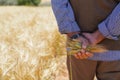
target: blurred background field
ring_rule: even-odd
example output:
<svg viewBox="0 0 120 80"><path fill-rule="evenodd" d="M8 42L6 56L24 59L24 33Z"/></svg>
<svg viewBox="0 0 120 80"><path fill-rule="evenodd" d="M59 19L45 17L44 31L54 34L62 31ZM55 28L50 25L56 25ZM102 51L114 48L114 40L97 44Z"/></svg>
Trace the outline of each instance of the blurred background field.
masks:
<svg viewBox="0 0 120 80"><path fill-rule="evenodd" d="M0 5L33 5L38 6L40 4L41 0L0 0Z"/></svg>
<svg viewBox="0 0 120 80"><path fill-rule="evenodd" d="M0 56L0 80L68 80L68 76L66 66L66 56L60 56L56 54L62 54L60 53L66 54L65 45L65 36L60 34L58 31L57 26L50 4L50 0L42 0L37 6L35 5L31 5L23 6L25 5L19 6L17 6L17 2L14 1L16 0L0 0L1 7L0 8ZM4 6L2 3L1 5L1 1L4 1ZM13 6L8 6L11 5Z"/></svg>

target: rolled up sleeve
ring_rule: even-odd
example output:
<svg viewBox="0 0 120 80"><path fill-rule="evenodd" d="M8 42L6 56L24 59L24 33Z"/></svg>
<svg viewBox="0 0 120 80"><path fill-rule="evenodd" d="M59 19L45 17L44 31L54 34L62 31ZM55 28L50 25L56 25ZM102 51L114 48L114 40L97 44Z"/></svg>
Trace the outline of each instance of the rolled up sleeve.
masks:
<svg viewBox="0 0 120 80"><path fill-rule="evenodd" d="M99 31L107 38L111 39L118 40L120 36L120 3L119 3L108 17L102 22L98 25Z"/></svg>
<svg viewBox="0 0 120 80"><path fill-rule="evenodd" d="M71 6L68 0L51 0L52 8L56 18L59 29L59 30L62 34L67 33L73 32L80 31L80 29L78 25L75 20L74 14Z"/></svg>

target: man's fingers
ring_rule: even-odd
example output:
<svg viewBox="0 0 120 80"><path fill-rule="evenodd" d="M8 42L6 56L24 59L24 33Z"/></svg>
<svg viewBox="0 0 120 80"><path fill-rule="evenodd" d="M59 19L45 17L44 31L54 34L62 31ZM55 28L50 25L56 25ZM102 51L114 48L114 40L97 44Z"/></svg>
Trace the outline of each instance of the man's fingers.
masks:
<svg viewBox="0 0 120 80"><path fill-rule="evenodd" d="M85 39L82 43L82 48L85 49L86 49L86 48L89 44L90 43L86 40ZM83 51L82 49L81 51Z"/></svg>
<svg viewBox="0 0 120 80"><path fill-rule="evenodd" d="M85 49L81 49L80 53L81 52L82 53L86 53Z"/></svg>
<svg viewBox="0 0 120 80"><path fill-rule="evenodd" d="M81 53L82 58L86 59L93 56L93 54L89 52L84 52L86 53Z"/></svg>
<svg viewBox="0 0 120 80"><path fill-rule="evenodd" d="M79 59L84 59L86 58L82 55L83 54L79 52L79 53L76 54L79 56Z"/></svg>
<svg viewBox="0 0 120 80"><path fill-rule="evenodd" d="M77 56L80 58L78 59L87 59L89 57L84 53L79 52L78 54L77 52Z"/></svg>
<svg viewBox="0 0 120 80"><path fill-rule="evenodd" d="M89 56L84 53L82 53L82 57L83 59L87 59L88 57Z"/></svg>
<svg viewBox="0 0 120 80"><path fill-rule="evenodd" d="M74 54L75 58L78 59L79 59L79 56L76 54Z"/></svg>
<svg viewBox="0 0 120 80"><path fill-rule="evenodd" d="M88 52L84 53L89 57L92 57L93 55L93 53Z"/></svg>
<svg viewBox="0 0 120 80"><path fill-rule="evenodd" d="M80 52L75 54L74 55L76 59L83 59L84 59L84 58Z"/></svg>
<svg viewBox="0 0 120 80"><path fill-rule="evenodd" d="M74 55L76 59L86 59L93 56L93 54L89 52L84 53L80 52L78 53L77 53Z"/></svg>

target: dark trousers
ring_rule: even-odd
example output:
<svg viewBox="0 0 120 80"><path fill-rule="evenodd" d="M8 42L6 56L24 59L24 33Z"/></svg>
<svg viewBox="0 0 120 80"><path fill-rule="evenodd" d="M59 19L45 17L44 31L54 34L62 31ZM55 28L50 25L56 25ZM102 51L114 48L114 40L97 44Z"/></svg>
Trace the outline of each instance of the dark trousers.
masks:
<svg viewBox="0 0 120 80"><path fill-rule="evenodd" d="M120 61L109 61L111 62L100 61L84 60L79 60L77 59L73 56L72 55L70 60L70 56L68 56L67 59L67 65L69 73L70 80L94 80L95 74L98 80L120 80Z"/></svg>

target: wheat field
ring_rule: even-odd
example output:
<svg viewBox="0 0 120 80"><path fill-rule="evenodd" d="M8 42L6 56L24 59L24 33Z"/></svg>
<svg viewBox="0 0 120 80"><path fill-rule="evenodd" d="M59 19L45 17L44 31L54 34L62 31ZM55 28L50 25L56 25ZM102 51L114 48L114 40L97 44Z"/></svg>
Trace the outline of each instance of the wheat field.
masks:
<svg viewBox="0 0 120 80"><path fill-rule="evenodd" d="M0 13L0 80L68 80L68 76L66 66L66 56L62 56L56 55L60 53L66 54L65 49L65 36L60 34L58 31L56 22L51 9L50 7L28 7L20 6L22 7L10 6L12 7L6 6L7 7L2 6L4 7L0 7L1 12Z"/></svg>

